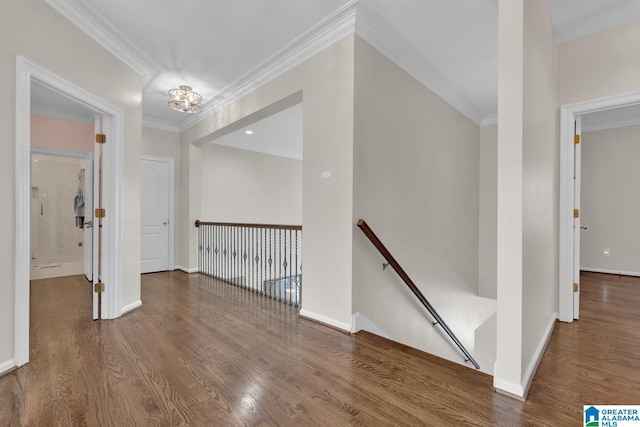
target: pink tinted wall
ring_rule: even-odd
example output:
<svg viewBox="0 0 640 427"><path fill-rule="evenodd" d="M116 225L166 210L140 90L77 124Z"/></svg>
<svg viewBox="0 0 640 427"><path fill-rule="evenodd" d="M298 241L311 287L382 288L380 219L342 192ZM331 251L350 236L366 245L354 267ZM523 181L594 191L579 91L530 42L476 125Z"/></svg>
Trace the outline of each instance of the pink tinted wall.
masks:
<svg viewBox="0 0 640 427"><path fill-rule="evenodd" d="M90 123L86 123L62 119L31 113L31 145L40 147L71 151L84 152L89 152L93 151L94 130L94 125Z"/></svg>

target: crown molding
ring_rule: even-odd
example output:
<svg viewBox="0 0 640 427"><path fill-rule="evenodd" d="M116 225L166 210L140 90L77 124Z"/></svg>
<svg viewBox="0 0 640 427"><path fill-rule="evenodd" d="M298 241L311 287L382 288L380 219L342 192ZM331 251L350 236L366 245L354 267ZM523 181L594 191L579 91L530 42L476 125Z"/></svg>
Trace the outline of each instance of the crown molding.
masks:
<svg viewBox="0 0 640 427"><path fill-rule="evenodd" d="M142 126L176 133L180 132L180 128L173 123L147 117L142 117Z"/></svg>
<svg viewBox="0 0 640 427"><path fill-rule="evenodd" d="M142 77L144 88L160 74L147 58L115 27L110 23L96 10L90 5L82 0L44 0L47 4L70 21Z"/></svg>
<svg viewBox="0 0 640 427"><path fill-rule="evenodd" d="M356 34L367 42L433 92L478 125L482 123L485 114L449 81L418 50L392 27L386 23L384 19L363 4L359 4L357 10L357 17ZM420 66L415 59L420 58Z"/></svg>
<svg viewBox="0 0 640 427"><path fill-rule="evenodd" d="M484 126L498 124L498 114L496 113L492 114L491 114L485 117L480 124L482 126Z"/></svg>
<svg viewBox="0 0 640 427"><path fill-rule="evenodd" d="M356 24L356 11L359 6L359 0L353 0L348 3L315 25L274 54L250 70L213 96L211 100L203 105L203 111L196 115L191 115L182 120L178 125L180 132L209 117L251 91L277 77L348 35L355 32Z"/></svg>
<svg viewBox="0 0 640 427"><path fill-rule="evenodd" d="M274 54L221 90L203 105L203 111L196 115L189 115L176 124L144 117L142 125L167 131L180 132L204 120L253 90L282 74L348 35L355 33L444 100L478 125L490 124L488 117L421 55L418 50L380 17L358 0L352 0L315 25ZM158 69L116 28L111 24L96 10L83 0L43 0L49 5L69 20L142 77L144 90L159 74Z"/></svg>
<svg viewBox="0 0 640 427"><path fill-rule="evenodd" d="M31 113L55 118L65 120L78 122L85 123L94 124L94 114L90 117L80 114L76 114L65 112L61 112L56 110L34 106L32 103L31 109Z"/></svg>

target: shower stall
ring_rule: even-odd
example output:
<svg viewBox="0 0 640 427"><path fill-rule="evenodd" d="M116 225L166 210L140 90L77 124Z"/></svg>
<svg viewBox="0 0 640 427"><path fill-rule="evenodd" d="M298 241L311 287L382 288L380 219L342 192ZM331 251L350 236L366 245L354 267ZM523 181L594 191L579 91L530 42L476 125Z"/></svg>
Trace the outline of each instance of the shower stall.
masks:
<svg viewBox="0 0 640 427"><path fill-rule="evenodd" d="M38 279L83 274L84 270L83 225L84 170L87 159L39 153L33 152L31 162L31 279Z"/></svg>

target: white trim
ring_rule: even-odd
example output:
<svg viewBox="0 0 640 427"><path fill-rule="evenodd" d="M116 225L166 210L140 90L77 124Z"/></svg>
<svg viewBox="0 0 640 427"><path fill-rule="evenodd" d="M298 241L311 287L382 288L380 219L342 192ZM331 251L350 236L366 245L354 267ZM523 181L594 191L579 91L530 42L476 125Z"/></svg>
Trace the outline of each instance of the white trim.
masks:
<svg viewBox="0 0 640 427"><path fill-rule="evenodd" d="M433 66L424 66L429 62L424 60L424 56L396 30L386 23L384 19L362 3L358 4L356 34L362 38L388 58L464 115L477 124L480 125L485 115L470 99L467 95L462 92L445 76ZM417 63L416 58L422 58L421 64Z"/></svg>
<svg viewBox="0 0 640 427"><path fill-rule="evenodd" d="M355 31L356 23L356 8L360 6L357 0L351 0L342 7L315 25L271 56L256 66L214 95L212 99L203 105L203 111L196 115L186 115L184 119L178 123L179 130L182 131L206 119L246 94L284 73Z"/></svg>
<svg viewBox="0 0 640 427"><path fill-rule="evenodd" d="M560 163L559 238L559 321L570 322L574 321L573 271L573 202L574 198L573 181L574 172L573 151L573 131L575 117L583 114L636 104L640 103L640 91L636 91L612 96L565 105L560 108L561 115L560 130Z"/></svg>
<svg viewBox="0 0 640 427"><path fill-rule="evenodd" d="M55 118L65 120L84 123L94 124L94 116L88 117L84 115L80 114L76 114L65 112L61 112L57 110L33 106L31 109L31 113Z"/></svg>
<svg viewBox="0 0 640 427"><path fill-rule="evenodd" d="M120 312L120 316L128 313L142 306L142 300L138 300L134 302L121 308Z"/></svg>
<svg viewBox="0 0 640 427"><path fill-rule="evenodd" d="M524 374L522 382L525 395L528 391L535 373L550 339L557 319L558 319L558 313L553 313L545 329L536 349Z"/></svg>
<svg viewBox="0 0 640 427"><path fill-rule="evenodd" d="M180 132L180 128L176 125L172 123L161 120L154 119L146 117L142 117L142 126L176 133Z"/></svg>
<svg viewBox="0 0 640 427"><path fill-rule="evenodd" d="M574 167L573 150L574 114L568 111L565 107L561 107L560 142L560 163L559 226L559 320L566 322L573 322L573 255L574 238L573 233L573 220L574 188L573 181Z"/></svg>
<svg viewBox="0 0 640 427"><path fill-rule="evenodd" d="M44 0L48 5L70 21L94 40L137 73L143 78L143 86L147 86L159 74L157 67L153 67L150 60L136 47L115 27L86 1L68 0Z"/></svg>
<svg viewBox="0 0 640 427"><path fill-rule="evenodd" d="M15 299L14 316L14 357L16 366L21 366L29 361L29 309L30 292L29 288L30 272L30 200L27 195L30 191L30 158L31 154L30 145L30 104L31 70L28 63L19 55L17 59L16 92L16 136L15 183L16 187L15 196L16 209L15 218L15 272L14 295Z"/></svg>
<svg viewBox="0 0 640 427"><path fill-rule="evenodd" d="M0 363L0 376L17 367L16 361L14 359L10 359L2 363Z"/></svg>
<svg viewBox="0 0 640 427"><path fill-rule="evenodd" d="M167 269L169 270L174 265L175 255L175 228L176 224L175 219L175 159L169 157L165 157L149 155L142 155L141 160L153 161L168 164L169 183L168 194L168 202L169 206L168 219L170 226L168 239L169 241Z"/></svg>
<svg viewBox="0 0 640 427"><path fill-rule="evenodd" d="M352 320L351 333L355 333L364 330L371 333L385 338L390 339L388 335L385 333L372 322L366 316L359 312L357 312L352 314Z"/></svg>
<svg viewBox="0 0 640 427"><path fill-rule="evenodd" d="M525 391L522 385L512 382L505 380L499 378L494 376L493 386L496 391L502 391L519 398L524 399ZM494 371L495 373L495 366Z"/></svg>
<svg viewBox="0 0 640 427"><path fill-rule="evenodd" d="M105 145L105 168L103 175L105 186L103 190L104 199L107 203L105 207L109 213L105 219L106 224L103 230L105 243L104 252L105 253L103 275L108 286L105 292L103 315L105 319L118 317L120 308L119 302L122 283L121 251L122 247L122 227L120 197L122 172L123 112L72 83L20 56L16 56L16 82L15 197L16 208L15 213L15 315L14 348L16 365L21 366L29 361L29 292L30 256L30 160L31 153L30 138L30 89L32 80L58 91L101 114L105 114L106 131L109 135L110 143Z"/></svg>
<svg viewBox="0 0 640 427"><path fill-rule="evenodd" d="M640 272L635 272L615 270L597 268L593 268L581 267L580 269L581 271L590 272L609 274L618 275L631 276L636 277L640 277Z"/></svg>
<svg viewBox="0 0 640 427"><path fill-rule="evenodd" d="M174 265L174 270L179 270L189 274L196 273L198 272L198 268L197 267L191 268L183 267L185 266L176 265L175 267Z"/></svg>
<svg viewBox="0 0 640 427"><path fill-rule="evenodd" d="M333 327L346 332L350 333L351 329L351 325L347 324L317 313L315 313L305 309L301 309L299 313L300 316L308 319L314 321Z"/></svg>
<svg viewBox="0 0 640 427"><path fill-rule="evenodd" d="M496 113L492 114L491 114L485 117L480 124L482 126L484 126L498 124L498 114Z"/></svg>

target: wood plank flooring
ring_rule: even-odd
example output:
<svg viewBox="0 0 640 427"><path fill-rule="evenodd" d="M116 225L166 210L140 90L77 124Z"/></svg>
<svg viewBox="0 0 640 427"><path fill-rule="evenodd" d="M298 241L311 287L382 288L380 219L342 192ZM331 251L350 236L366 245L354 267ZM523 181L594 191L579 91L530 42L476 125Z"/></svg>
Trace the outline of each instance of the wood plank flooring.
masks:
<svg viewBox="0 0 640 427"><path fill-rule="evenodd" d="M367 333L350 336L297 317L296 309L200 275L172 272L143 275L142 282L143 307L119 319L105 322L91 322L90 288L81 276L32 281L31 363L0 378L0 426L340 426L345 425L368 426L581 426L583 404L640 404L640 279L589 273L582 278L582 317L577 323L557 324L525 404L493 392L492 377Z"/></svg>

